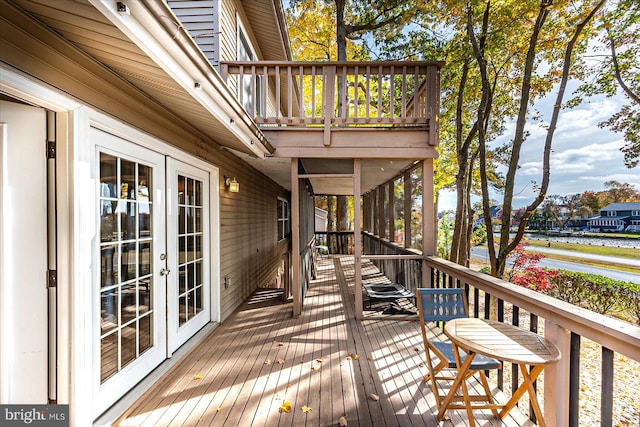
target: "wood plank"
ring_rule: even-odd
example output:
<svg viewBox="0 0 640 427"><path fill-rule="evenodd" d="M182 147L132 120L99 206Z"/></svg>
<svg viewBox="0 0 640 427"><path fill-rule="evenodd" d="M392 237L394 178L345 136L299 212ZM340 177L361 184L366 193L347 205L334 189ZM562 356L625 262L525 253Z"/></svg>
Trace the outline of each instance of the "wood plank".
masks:
<svg viewBox="0 0 640 427"><path fill-rule="evenodd" d="M436 419L435 401L430 388L422 379L427 369L420 366L424 358L418 321L354 320L354 273L353 256L319 257L318 278L312 282L305 299L305 309L298 319L291 316L291 302L281 304L279 297L269 298L270 290L261 290L190 352L147 393L137 401L115 425L126 426L152 425L181 426L204 425L229 426L317 426L336 425L340 416L346 416L350 426L468 426L465 411L447 411L448 420L439 424ZM515 412L502 422L488 411L474 411L474 417L480 426L530 426L529 422ZM279 413L278 408L285 398L292 403L292 413ZM366 275L379 274L370 262L362 267ZM311 366L321 356L320 370L312 370ZM367 396L374 392L381 397L376 403ZM306 404L312 411L304 414L301 408ZM347 359L349 354L359 354L359 359ZM480 386L471 381L473 393ZM193 380L197 373L203 374L203 379ZM433 328L433 334L442 332ZM271 364L263 363L270 358Z"/></svg>

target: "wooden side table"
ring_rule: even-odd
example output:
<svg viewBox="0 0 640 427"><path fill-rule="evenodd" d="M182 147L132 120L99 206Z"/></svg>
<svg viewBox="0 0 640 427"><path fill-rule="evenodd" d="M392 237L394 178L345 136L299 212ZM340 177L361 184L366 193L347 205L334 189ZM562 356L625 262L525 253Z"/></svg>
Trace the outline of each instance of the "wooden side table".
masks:
<svg viewBox="0 0 640 427"><path fill-rule="evenodd" d="M482 354L499 360L518 364L524 380L505 405L501 405L500 418L504 418L514 407L525 391L529 393L531 404L538 421L538 426L545 426L543 416L537 400L533 383L546 366L558 362L561 357L560 351L553 343L537 334L509 324L495 321L472 318L462 318L448 321L443 332L452 340L456 362L459 367L457 376L438 413L438 419L443 420L446 409L452 401L458 388L462 386L463 390L465 406L469 415L471 427L475 425L471 412L472 406L463 383L467 371L476 354ZM462 365L458 349L464 350L468 355Z"/></svg>

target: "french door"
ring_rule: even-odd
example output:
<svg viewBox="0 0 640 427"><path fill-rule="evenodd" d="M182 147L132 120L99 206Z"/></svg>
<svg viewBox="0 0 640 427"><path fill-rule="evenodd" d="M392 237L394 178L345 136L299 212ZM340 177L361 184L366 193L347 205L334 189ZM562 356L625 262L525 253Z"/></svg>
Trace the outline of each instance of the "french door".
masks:
<svg viewBox="0 0 640 427"><path fill-rule="evenodd" d="M167 187L168 201L167 218L168 246L170 273L168 277L168 317L168 348L169 354L174 351L210 320L210 276L209 235L209 173L180 161L168 157L167 163L168 177Z"/></svg>
<svg viewBox="0 0 640 427"><path fill-rule="evenodd" d="M96 266L100 267L96 279L94 309L96 321L94 347L94 378L98 384L94 402L94 415L99 415L154 369L182 344L210 320L209 199L209 173L187 164L93 128L91 137L96 145L98 186L97 199L99 238Z"/></svg>

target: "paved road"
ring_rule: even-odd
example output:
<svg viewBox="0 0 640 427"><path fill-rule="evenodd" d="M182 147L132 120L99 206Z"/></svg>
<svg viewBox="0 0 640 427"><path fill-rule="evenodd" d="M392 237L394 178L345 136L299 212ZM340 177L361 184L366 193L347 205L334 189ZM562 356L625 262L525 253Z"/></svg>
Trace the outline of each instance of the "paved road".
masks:
<svg viewBox="0 0 640 427"><path fill-rule="evenodd" d="M546 268L568 270L600 275L611 278L612 279L640 283L640 274L629 273L610 269L596 267L575 263L555 260L547 258L540 259L539 265ZM488 262L488 253L486 248L478 247L474 247L471 251L471 257L477 259ZM626 263L624 261L630 261L634 262L635 260L613 257L606 257L615 259L615 263ZM559 251L565 254L575 256L576 252L566 251ZM588 258L592 258L590 255Z"/></svg>
<svg viewBox="0 0 640 427"><path fill-rule="evenodd" d="M639 255L639 259L634 259L617 257L600 255L583 253L579 252L556 249L541 247L527 246L527 250L561 255L565 255L577 258L581 258L614 263L635 266L640 266L640 250L638 250Z"/></svg>

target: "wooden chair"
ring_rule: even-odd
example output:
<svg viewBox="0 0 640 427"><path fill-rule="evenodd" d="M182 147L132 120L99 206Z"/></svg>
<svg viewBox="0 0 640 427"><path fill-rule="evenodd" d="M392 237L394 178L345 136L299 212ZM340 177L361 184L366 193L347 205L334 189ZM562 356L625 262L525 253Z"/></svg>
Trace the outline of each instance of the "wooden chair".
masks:
<svg viewBox="0 0 640 427"><path fill-rule="evenodd" d="M455 372L450 372L457 368L454 350L451 342L440 341L432 339L428 334L429 328L433 337L433 325L426 325L431 322L443 322L462 317L468 317L468 307L463 289L457 288L418 288L416 292L418 312L429 373L424 378L425 382L430 382L437 404L437 408L439 412L445 396L441 396L438 390L438 381L448 381L452 383L455 379ZM471 401L485 401L489 403L484 408L490 408L496 416L498 415L488 383L485 371L501 368L501 363L494 359L478 354L473 360L467 375L461 386L464 396L456 396L447 409L466 409L471 418ZM465 380L478 373L486 395L479 395L469 396ZM460 350L460 363L463 364L467 354ZM431 353L436 356L437 362L434 367L434 361ZM453 402L463 402L463 404L457 404Z"/></svg>

